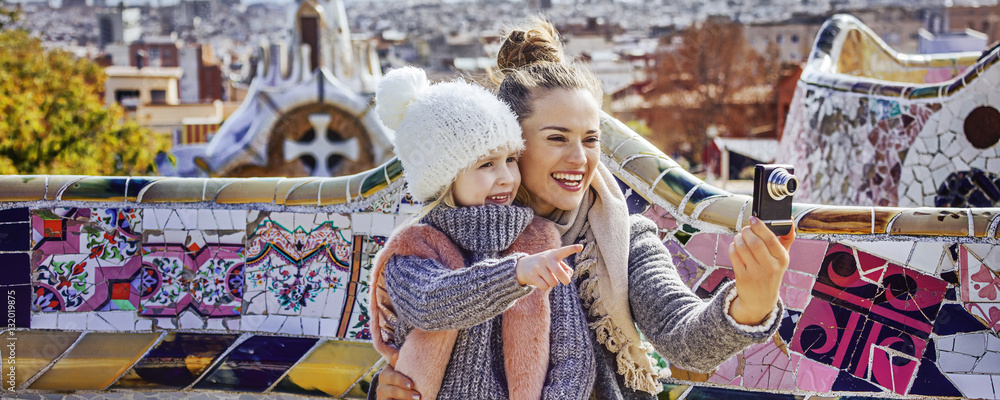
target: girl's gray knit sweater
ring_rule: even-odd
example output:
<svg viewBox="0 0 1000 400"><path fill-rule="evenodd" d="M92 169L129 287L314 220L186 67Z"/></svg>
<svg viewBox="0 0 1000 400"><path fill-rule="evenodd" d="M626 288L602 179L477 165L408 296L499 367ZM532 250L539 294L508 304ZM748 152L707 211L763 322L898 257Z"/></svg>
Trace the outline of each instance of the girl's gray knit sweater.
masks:
<svg viewBox="0 0 1000 400"><path fill-rule="evenodd" d="M487 205L453 209L441 207L432 210L422 221L443 232L463 251L467 267L452 271L437 261L409 256L394 256L388 261L385 271L386 286L399 318L399 324L396 328L396 345L402 345L408 332L415 328L427 330L459 330L437 399L508 399L501 330L502 313L517 300L528 295L534 288L518 285L514 268L517 260L525 255L519 252L500 258L500 253L508 248L535 216L527 207ZM595 358L585 314L580 303L575 285L559 285L549 293L551 315L549 367L542 395L546 399L587 399L590 395L596 372Z"/></svg>
<svg viewBox="0 0 1000 400"><path fill-rule="evenodd" d="M726 297L734 286L730 284L724 287L712 298L706 301L699 298L683 283L672 262L672 257L659 238L656 225L649 219L639 215L633 215L628 219L631 227L628 267L629 301L634 320L646 339L656 347L657 352L679 367L698 372L708 372L751 344L764 342L774 335L779 325L776 320L761 329L750 329L737 325L726 316ZM593 332L584 325L578 328L571 326L556 326L556 300L552 299L553 316L552 337L563 334L586 334L589 339L588 346L595 357L596 363L589 371L596 371L593 386L593 398L602 400L635 399L656 399L652 394L632 390L624 385L622 377L618 374L615 355L598 343ZM494 280L516 286L513 275L513 261L508 261L510 266L508 278ZM472 364L478 363L482 366L496 363L487 358L466 361ZM504 290L494 287L495 292L489 296L502 299ZM449 308L443 307L438 317L447 319ZM369 397L373 399L377 380L373 384ZM779 303L776 315L780 316L783 310ZM502 371L502 363L490 369ZM571 301L581 308L579 298ZM575 285L571 285L574 295L576 291ZM399 307L398 299L392 301ZM493 287L484 283L481 287ZM557 289L568 287L561 284Z"/></svg>

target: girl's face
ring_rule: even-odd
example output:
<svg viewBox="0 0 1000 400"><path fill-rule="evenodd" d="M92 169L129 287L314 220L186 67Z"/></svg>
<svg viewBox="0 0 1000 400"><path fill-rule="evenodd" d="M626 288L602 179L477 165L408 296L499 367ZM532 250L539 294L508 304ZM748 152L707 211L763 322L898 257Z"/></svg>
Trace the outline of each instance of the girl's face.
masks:
<svg viewBox="0 0 1000 400"><path fill-rule="evenodd" d="M523 183L530 195L530 206L537 215L547 216L558 210L573 210L581 203L585 190L590 185L599 161L600 151L600 112L598 103L587 91L555 89L537 94L532 103L533 114L521 122L526 148L519 162L519 167L529 172L523 179Z"/></svg>
<svg viewBox="0 0 1000 400"><path fill-rule="evenodd" d="M453 194L456 205L463 207L483 205L487 203L506 205L512 204L521 179L517 163L517 151L506 149L498 149L480 159L471 167L461 172L456 179L453 186Z"/></svg>

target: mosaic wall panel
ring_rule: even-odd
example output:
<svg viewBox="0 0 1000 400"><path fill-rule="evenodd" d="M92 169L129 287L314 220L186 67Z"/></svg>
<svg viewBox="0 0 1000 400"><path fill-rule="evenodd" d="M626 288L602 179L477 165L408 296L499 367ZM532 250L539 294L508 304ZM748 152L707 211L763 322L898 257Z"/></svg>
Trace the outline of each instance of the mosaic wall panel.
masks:
<svg viewBox="0 0 1000 400"><path fill-rule="evenodd" d="M778 336L763 344L752 346L722 364L715 372L701 378L674 368L675 378L764 390L824 393L842 391L865 392L888 395L962 396L972 392L994 400L998 395L969 386L992 382L1000 363L992 352L975 348L974 355L962 355L962 370L957 372L950 354L942 363L935 343L957 335L971 336L985 343L998 337L994 328L1000 313L1000 299L988 297L1000 287L995 268L1000 265L1000 248L990 244L944 245L940 243L856 241L831 242L822 240L798 239L791 250L792 262L782 284L781 297L787 307ZM679 223L653 207L644 213L655 220L681 274L701 297L708 297L721 284L733 278L731 270L725 267L729 257L722 257L732 239L732 235L707 233ZM686 271L707 271L696 276ZM754 396L741 391L734 396ZM967 289L984 293L978 297Z"/></svg>
<svg viewBox="0 0 1000 400"><path fill-rule="evenodd" d="M394 229L421 206L406 194L398 161L354 176L316 179L193 179L70 177L0 177L0 215L0 288L9 292L8 328L0 333L0 345L15 358L0 357L0 372L14 366L18 376L3 381L0 397L167 397L241 398L364 397L374 374L385 363L370 345L369 277L374 257ZM660 399L767 399L1000 398L1000 209L910 209L807 204L995 206L1000 196L997 116L1000 52L995 51L950 82L934 59L926 70L890 71L891 57L868 63L833 62L859 76L875 70L882 77L919 74L930 86L915 87L831 79L807 67L796 92L780 151L796 166L803 184L794 208L801 227L778 295L786 306L774 338L741 351L708 374L673 368ZM683 282L704 299L735 278L727 249L748 219L749 197L723 192L697 179L613 118L602 119L602 159L617 176L629 210L653 220ZM877 43L856 36L844 40L846 52L859 57L877 49ZM818 48L837 41L822 36Z"/></svg>
<svg viewBox="0 0 1000 400"><path fill-rule="evenodd" d="M804 69L791 106L778 154L790 154L789 160L781 160L795 165L804 190L802 200L823 204L926 206L954 206L995 207L1000 199L996 184L982 175L984 171L995 173L1000 170L1000 96L995 89L1000 79L1000 48L987 48L979 57L950 54L901 54L886 46L868 27L850 15L836 15L827 21Z"/></svg>
<svg viewBox="0 0 1000 400"><path fill-rule="evenodd" d="M904 174L904 163L911 148L931 116L940 111L942 104L912 103L891 99L840 93L832 89L798 85L778 154L789 154L788 159L778 161L794 165L802 186L797 201L830 204L891 206L921 204L900 199L901 181L907 188L914 181L912 173Z"/></svg>
<svg viewBox="0 0 1000 400"><path fill-rule="evenodd" d="M154 318L162 325L173 324L172 320L188 309L200 317L239 317L243 299L244 281L244 267L243 246L246 236L246 211L183 209L179 210L149 210L144 228L143 261L141 280L142 316Z"/></svg>
<svg viewBox="0 0 1000 400"><path fill-rule="evenodd" d="M243 318L244 330L258 330L301 334L307 330L314 333L322 322L327 331L338 327L344 312L351 276L352 244L351 215L332 214L251 213L247 251L245 309Z"/></svg>
<svg viewBox="0 0 1000 400"><path fill-rule="evenodd" d="M135 310L139 308L141 257L141 236L142 226L141 209L93 209L63 208L48 210L35 210L32 215L33 253L33 278L34 298L32 310L37 312Z"/></svg>
<svg viewBox="0 0 1000 400"><path fill-rule="evenodd" d="M371 350L367 278L375 255L405 215L370 212L368 206L397 211L405 201L379 201L358 207L360 212L279 211L153 208L132 209L38 208L13 213L33 238L27 250L0 252L0 257L21 257L25 278L5 277L4 284L28 286L34 291L29 330L10 331L31 343L48 340L49 333L83 334L59 338L61 345L39 353L25 352L24 375L15 382L21 391L109 389L133 391L172 389L334 396L362 394L379 357ZM673 368L672 398L706 398L720 395L753 398L805 394L870 393L869 399L902 396L999 398L998 393L983 388L998 377L996 339L1000 331L1000 248L991 242L960 243L946 237L919 241L836 239L800 236L791 249L792 262L779 291L786 308L778 334L767 342L747 348L709 374L696 374ZM709 297L734 277L727 251L733 233L678 217L666 209L635 198L629 210L653 218L683 280L698 296ZM116 350L114 362L84 374L94 380L86 385L72 371L73 360L92 358L114 339L130 346ZM700 381L728 386L706 391Z"/></svg>

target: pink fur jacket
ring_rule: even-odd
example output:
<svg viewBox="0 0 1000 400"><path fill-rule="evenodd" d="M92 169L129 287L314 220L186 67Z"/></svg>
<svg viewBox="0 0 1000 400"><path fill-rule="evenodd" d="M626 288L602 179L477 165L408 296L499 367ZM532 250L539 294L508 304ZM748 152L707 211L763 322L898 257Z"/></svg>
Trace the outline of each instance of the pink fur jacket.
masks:
<svg viewBox="0 0 1000 400"><path fill-rule="evenodd" d="M427 331L415 329L408 334L402 347L398 349L392 345L395 313L385 287L384 268L392 255L409 255L436 260L452 270L465 267L461 251L444 233L428 225L416 224L395 234L377 256L372 274L372 288L371 292L373 343L376 349L388 360L395 370L411 378L422 399L435 399L440 388L458 332L454 330L442 331ZM550 312L548 293L537 290L519 300L503 314L502 327L504 362L510 399L540 399L545 380L549 358L549 342ZM536 216L504 254L519 252L533 254L561 246L560 237L551 221Z"/></svg>

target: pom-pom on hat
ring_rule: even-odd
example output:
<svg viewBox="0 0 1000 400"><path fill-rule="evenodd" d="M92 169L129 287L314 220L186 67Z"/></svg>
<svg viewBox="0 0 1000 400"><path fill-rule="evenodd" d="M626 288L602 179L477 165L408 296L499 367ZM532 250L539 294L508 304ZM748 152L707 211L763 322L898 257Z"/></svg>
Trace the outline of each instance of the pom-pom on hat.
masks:
<svg viewBox="0 0 1000 400"><path fill-rule="evenodd" d="M376 111L384 124L395 131L394 151L403 166L410 193L418 200L427 202L436 199L446 187L456 179L458 174L494 150L505 148L521 151L524 147L519 123L507 104L482 87L459 80L431 85L422 69L411 67L402 67L390 71L381 79L376 92Z"/></svg>

